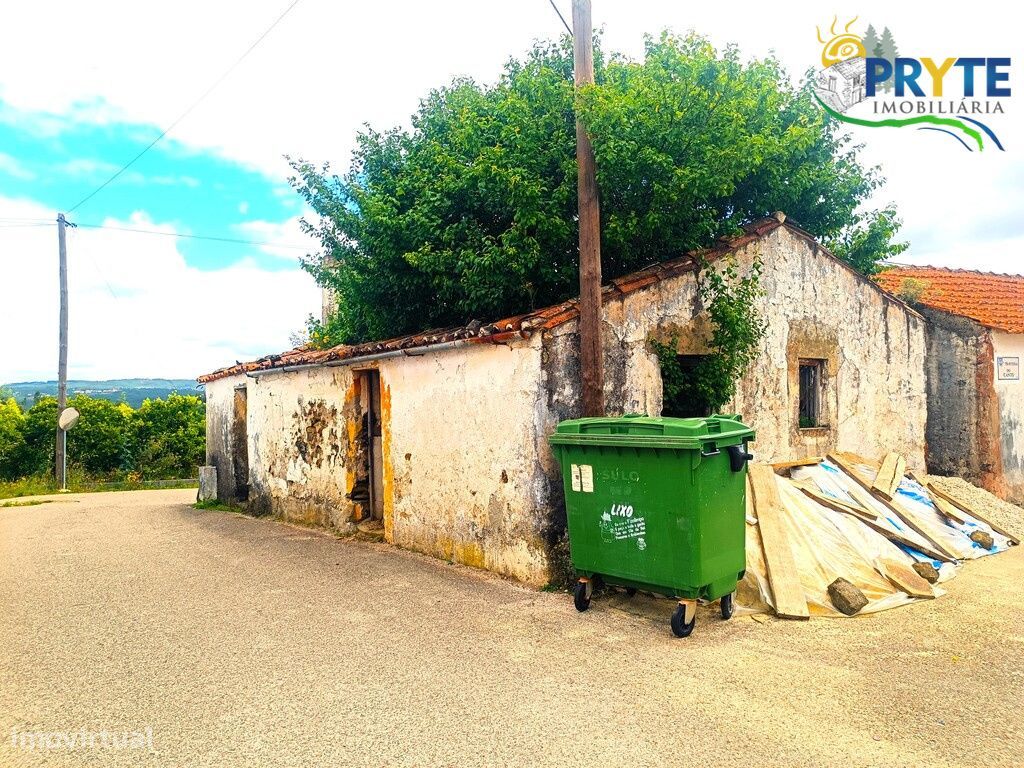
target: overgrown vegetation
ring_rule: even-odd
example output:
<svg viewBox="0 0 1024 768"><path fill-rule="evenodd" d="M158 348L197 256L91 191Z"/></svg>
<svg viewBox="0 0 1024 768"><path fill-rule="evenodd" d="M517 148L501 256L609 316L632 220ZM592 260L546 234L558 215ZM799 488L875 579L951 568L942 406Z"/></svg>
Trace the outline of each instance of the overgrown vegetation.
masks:
<svg viewBox="0 0 1024 768"><path fill-rule="evenodd" d="M126 404L80 395L69 398L68 404L81 412L81 420L68 434L69 488L84 490L101 483L108 489L140 487L148 481L194 477L205 456L205 404L196 396L172 394L165 399L147 400L136 410ZM57 413L56 399L42 396L27 412L12 398L0 403L0 496L32 495L57 490L52 481Z"/></svg>
<svg viewBox="0 0 1024 768"><path fill-rule="evenodd" d="M722 262L704 266L698 277L699 294L712 327L711 337L707 341L708 354L695 359L692 365L685 365L678 353L679 337L675 334L667 345L651 338L651 346L657 356L661 370L663 387L663 415L670 416L708 415L717 411L734 397L737 382L751 362L765 330L765 323L754 305L761 291L760 280L763 266L759 258L754 259L751 269L744 275L740 274L735 256L731 255Z"/></svg>
<svg viewBox="0 0 1024 768"><path fill-rule="evenodd" d="M207 500L203 501L198 501L192 505L196 510L218 511L235 512L239 512L239 508L225 503L218 500Z"/></svg>
<svg viewBox="0 0 1024 768"><path fill-rule="evenodd" d="M603 274L606 280L711 243L721 235L735 233L739 223L781 210L861 271L872 272L879 261L903 249L894 239L900 222L892 209L857 212L882 181L875 169L864 167L845 133L814 103L807 86L795 89L775 58L744 61L734 46L719 52L703 37L666 35L648 39L640 62L595 50L596 83L575 96L570 41L538 44L523 60L511 60L493 86L461 78L426 95L409 128L359 133L351 167L342 176L303 160L294 160L292 184L318 217L305 228L321 241L321 254L304 264L319 282L339 294L337 314L325 324L310 321L310 341L319 346L383 338L428 328L496 318L560 301L575 294L577 283L575 120L577 112L594 138L601 200Z"/></svg>
<svg viewBox="0 0 1024 768"><path fill-rule="evenodd" d="M907 277L900 282L896 295L908 304L913 305L918 303L930 285L930 281L922 279Z"/></svg>

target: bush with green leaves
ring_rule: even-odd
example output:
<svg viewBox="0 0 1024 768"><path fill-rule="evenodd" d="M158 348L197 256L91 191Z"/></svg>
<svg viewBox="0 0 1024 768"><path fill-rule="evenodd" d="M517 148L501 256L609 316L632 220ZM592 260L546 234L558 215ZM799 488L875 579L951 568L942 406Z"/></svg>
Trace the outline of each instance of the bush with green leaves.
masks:
<svg viewBox="0 0 1024 768"><path fill-rule="evenodd" d="M145 400L137 411L125 404L80 394L69 398L68 405L80 411L81 419L67 434L68 470L96 479L116 479L131 475L147 479L193 478L205 455L205 405L200 397L172 394L165 399ZM55 397L42 397L25 413L13 399L0 403L0 479L7 480L53 473L58 408Z"/></svg>
<svg viewBox="0 0 1024 768"><path fill-rule="evenodd" d="M0 402L0 480L12 480L21 476L20 464L24 456L24 438L25 416L14 397L10 397Z"/></svg>
<svg viewBox="0 0 1024 768"><path fill-rule="evenodd" d="M170 394L166 399L145 400L134 414L133 420L135 452L135 466L144 478L190 477L195 475L198 466L205 463L205 405L201 398L193 395Z"/></svg>
<svg viewBox="0 0 1024 768"><path fill-rule="evenodd" d="M741 275L736 258L731 256L718 264L704 265L698 276L698 291L712 328L711 336L706 342L709 354L702 356L693 368L684 369L678 355L679 338L675 335L667 345L651 338L651 346L659 361L663 387L663 415L706 415L716 412L734 397L737 382L752 361L765 331L765 322L756 307L756 301L761 292L760 281L763 265L760 258L754 258L750 271Z"/></svg>
<svg viewBox="0 0 1024 768"><path fill-rule="evenodd" d="M718 51L702 36L648 38L643 59L636 61L595 51L596 83L575 94L570 41L538 44L523 60L510 60L498 82L487 86L464 78L428 94L413 117L411 128L360 132L350 169L342 176L303 160L294 160L292 184L318 217L305 227L321 243L321 253L305 261L305 268L339 296L337 314L325 323L310 320L310 339L317 346L378 339L433 327L493 319L561 301L577 292L575 119L578 114L594 140L601 208L603 275L608 279L712 243L717 237L736 232L740 223L781 210L863 272L904 247L894 240L899 221L892 209L864 213L862 205L882 182L876 169L864 167L840 124L826 116L813 100L809 84L795 89L776 59L743 60L734 46Z"/></svg>

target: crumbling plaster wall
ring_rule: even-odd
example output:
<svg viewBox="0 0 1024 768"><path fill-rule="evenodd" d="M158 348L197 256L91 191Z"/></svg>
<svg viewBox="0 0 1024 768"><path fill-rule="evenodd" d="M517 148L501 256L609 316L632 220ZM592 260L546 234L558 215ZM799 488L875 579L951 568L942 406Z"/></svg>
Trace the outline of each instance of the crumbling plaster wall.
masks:
<svg viewBox="0 0 1024 768"><path fill-rule="evenodd" d="M1005 495L999 440L999 414L994 385L994 365L991 334L987 328L965 317L922 306L921 311L928 320L926 370L928 412L926 436L927 440L927 469L932 474L959 476L1000 495Z"/></svg>
<svg viewBox="0 0 1024 768"><path fill-rule="evenodd" d="M926 408L924 363L925 319L834 258L813 241L789 229L781 228L745 249L740 263L748 267L759 245L764 266L760 310L769 323L757 357L742 380L731 408L751 418L758 432L755 448L761 459L772 461L824 454L831 450L848 451L875 458L893 450L905 456L911 466L924 467ZM799 428L799 359L824 359L823 428Z"/></svg>
<svg viewBox="0 0 1024 768"><path fill-rule="evenodd" d="M349 423L358 423L358 389L348 367L320 367L293 371L273 372L248 379L248 434L250 489L250 509L257 513L272 513L290 521L342 530L349 529L354 506L344 495L350 490L348 461L350 436Z"/></svg>
<svg viewBox="0 0 1024 768"><path fill-rule="evenodd" d="M217 468L217 489L218 499L225 503L234 503L239 501L236 494L237 482L234 472L235 443L233 430L234 414L234 391L237 386L244 385L245 377L240 375L215 380L205 385L206 403L206 463Z"/></svg>
<svg viewBox="0 0 1024 768"><path fill-rule="evenodd" d="M385 538L390 542L445 559L486 569L541 586L548 582L549 479L542 464L542 451L547 457L545 399L541 383L540 336L506 345L470 344L457 348L339 366L320 367L219 380L208 384L210 451L230 467L232 445L224 430L230 430L233 389L240 381L248 386L249 509L256 513L270 513L291 521L346 531L351 529L358 506L347 498L357 476L365 475L365 451L359 451L360 432L364 427L360 371L373 366L380 374Z"/></svg>
<svg viewBox="0 0 1024 768"><path fill-rule="evenodd" d="M736 251L741 272L749 269L758 254L763 262L761 311L768 325L756 359L740 382L734 400L722 410L737 412L758 431L754 449L760 461L793 459L839 449L874 457L893 449L904 454L912 465L923 466L926 411L924 371L925 331L923 318L823 252L814 242L782 227ZM680 354L704 354L710 331L693 274L683 274L607 302L603 309L606 408L609 414L662 412L661 371L647 341L652 335L664 342L678 334ZM544 365L551 403L549 429L558 419L579 416L577 327L575 321L553 330L545 344ZM825 359L824 413L827 427L805 430L798 427L798 366L800 358Z"/></svg>
<svg viewBox="0 0 1024 768"><path fill-rule="evenodd" d="M1000 447L1005 486L1006 498L1019 504L1024 502L1024 382L1020 379L1000 379L996 377L994 383L999 409ZM994 359L1001 357L1017 358L1019 376L1019 362L1024 359L1024 335L992 331L992 350Z"/></svg>
<svg viewBox="0 0 1024 768"><path fill-rule="evenodd" d="M548 582L546 541L548 484L539 456L547 452L541 372L539 336L510 345L472 344L440 352L380 361L385 460L384 471L385 529L388 540L405 547L541 585Z"/></svg>

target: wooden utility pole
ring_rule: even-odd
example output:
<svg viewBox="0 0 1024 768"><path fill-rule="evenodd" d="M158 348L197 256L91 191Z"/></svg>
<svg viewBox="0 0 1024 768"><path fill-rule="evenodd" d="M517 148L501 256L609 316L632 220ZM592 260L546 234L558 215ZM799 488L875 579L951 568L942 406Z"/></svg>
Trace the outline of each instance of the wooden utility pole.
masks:
<svg viewBox="0 0 1024 768"><path fill-rule="evenodd" d="M576 124L578 179L579 258L580 288L579 319L580 351L583 410L583 416L604 416L603 389L603 355L601 335L601 269L599 204L595 173L595 159L592 145L583 125L577 117ZM574 78L576 89L594 82L593 49L593 38L590 0L572 0L574 51Z"/></svg>
<svg viewBox="0 0 1024 768"><path fill-rule="evenodd" d="M58 418L67 406L67 363L68 341L68 302L66 236L66 220L62 212L57 217L58 231L59 263L60 324L59 333L58 382ZM59 486L62 490L66 488L66 431L58 425L56 435L55 458L55 475Z"/></svg>

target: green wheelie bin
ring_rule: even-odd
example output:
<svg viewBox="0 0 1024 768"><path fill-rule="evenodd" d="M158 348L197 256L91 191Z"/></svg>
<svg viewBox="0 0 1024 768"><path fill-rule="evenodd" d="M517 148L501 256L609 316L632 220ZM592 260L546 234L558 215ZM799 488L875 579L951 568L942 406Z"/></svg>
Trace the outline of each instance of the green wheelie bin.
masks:
<svg viewBox="0 0 1024 768"><path fill-rule="evenodd" d="M585 418L561 422L549 439L562 470L571 558L579 580L575 588L575 607L582 612L589 607L594 581L661 594L680 600L670 624L676 636L687 637L694 628L696 600L720 600L723 619L732 616L734 591L745 570L746 463L753 458L746 447L756 434L735 416L716 415L702 418L674 418L637 416Z"/></svg>

